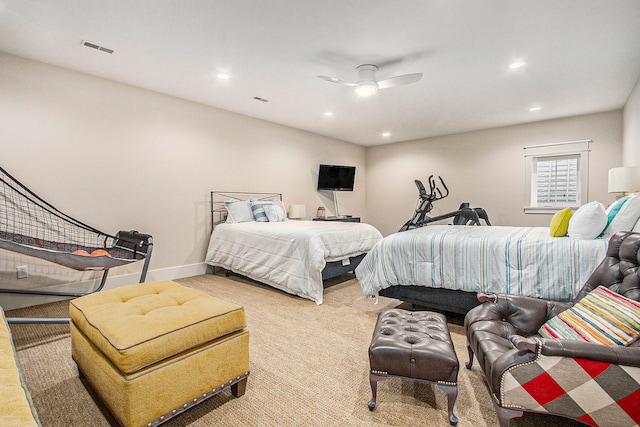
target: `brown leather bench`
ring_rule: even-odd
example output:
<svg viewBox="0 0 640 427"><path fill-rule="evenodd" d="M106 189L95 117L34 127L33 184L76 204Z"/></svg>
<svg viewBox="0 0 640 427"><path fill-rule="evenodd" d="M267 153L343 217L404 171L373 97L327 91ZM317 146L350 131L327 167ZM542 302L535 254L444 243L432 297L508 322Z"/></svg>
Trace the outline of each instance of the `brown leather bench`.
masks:
<svg viewBox="0 0 640 427"><path fill-rule="evenodd" d="M449 333L445 316L438 313L426 311L410 311L399 309L390 309L379 314L369 351L370 367L370 383L372 391L372 400L368 402L369 411L373 411L376 407L377 383L390 376L435 383L448 394L448 417L451 425L457 425L458 420L453 411L457 395L457 379L459 364Z"/></svg>

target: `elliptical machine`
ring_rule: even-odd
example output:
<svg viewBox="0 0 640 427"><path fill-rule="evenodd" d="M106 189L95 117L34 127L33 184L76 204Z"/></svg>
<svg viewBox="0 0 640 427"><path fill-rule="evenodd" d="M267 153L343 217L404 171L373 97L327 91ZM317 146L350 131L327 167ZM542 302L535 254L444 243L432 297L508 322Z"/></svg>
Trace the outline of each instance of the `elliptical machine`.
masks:
<svg viewBox="0 0 640 427"><path fill-rule="evenodd" d="M419 192L419 197L416 209L412 218L403 225L399 231L406 231L412 229L421 227L429 223L443 220L449 218L453 218L453 225L474 225L481 226L480 219L484 220L486 225L491 225L486 212L483 208L470 208L468 203L462 203L458 210L434 217L428 217L427 215L433 208L433 202L446 198L450 193L443 179L439 176L440 182L446 193L442 192L431 175L428 179L430 190L429 195L420 180L414 180Z"/></svg>

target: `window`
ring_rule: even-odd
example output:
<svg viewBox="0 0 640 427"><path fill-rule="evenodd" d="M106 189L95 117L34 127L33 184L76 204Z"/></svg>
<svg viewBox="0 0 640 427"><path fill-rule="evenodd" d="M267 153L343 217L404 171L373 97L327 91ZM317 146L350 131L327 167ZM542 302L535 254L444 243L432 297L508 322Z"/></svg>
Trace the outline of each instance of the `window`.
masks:
<svg viewBox="0 0 640 427"><path fill-rule="evenodd" d="M563 156L561 157L546 157L534 159L535 165L536 201L536 206L564 207L575 206L578 200L577 189L577 172L578 158L574 156Z"/></svg>
<svg viewBox="0 0 640 427"><path fill-rule="evenodd" d="M588 199L588 164L589 140L550 144L525 147L526 175L526 188L525 213L552 213L562 208L569 207L577 208Z"/></svg>

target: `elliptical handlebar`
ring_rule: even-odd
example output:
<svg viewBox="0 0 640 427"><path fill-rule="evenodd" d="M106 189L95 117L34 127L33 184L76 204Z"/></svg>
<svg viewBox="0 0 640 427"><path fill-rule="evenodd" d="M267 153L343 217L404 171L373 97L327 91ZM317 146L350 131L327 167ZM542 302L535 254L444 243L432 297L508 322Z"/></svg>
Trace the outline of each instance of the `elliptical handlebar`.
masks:
<svg viewBox="0 0 640 427"><path fill-rule="evenodd" d="M441 176L438 176L439 179L446 192L444 195L436 183L433 175L430 175L428 179L430 188L430 192L429 199L432 201L436 201L445 198L449 195L449 190ZM436 197L436 191L439 194Z"/></svg>

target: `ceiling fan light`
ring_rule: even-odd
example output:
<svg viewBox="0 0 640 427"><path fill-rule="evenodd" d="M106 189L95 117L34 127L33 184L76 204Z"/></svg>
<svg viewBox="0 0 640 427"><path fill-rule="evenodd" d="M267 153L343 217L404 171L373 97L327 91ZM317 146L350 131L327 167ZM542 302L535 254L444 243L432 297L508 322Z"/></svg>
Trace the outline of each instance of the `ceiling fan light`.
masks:
<svg viewBox="0 0 640 427"><path fill-rule="evenodd" d="M374 82L365 82L367 83L362 83L358 85L355 89L355 92L357 96L365 97L373 95L377 92L378 88L378 85Z"/></svg>

